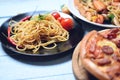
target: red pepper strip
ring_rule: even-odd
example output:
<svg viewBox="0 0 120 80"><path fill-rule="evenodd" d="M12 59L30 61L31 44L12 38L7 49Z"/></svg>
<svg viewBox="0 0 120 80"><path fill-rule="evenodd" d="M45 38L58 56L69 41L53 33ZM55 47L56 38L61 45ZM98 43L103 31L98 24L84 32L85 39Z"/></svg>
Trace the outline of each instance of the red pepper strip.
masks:
<svg viewBox="0 0 120 80"><path fill-rule="evenodd" d="M25 17L19 21L25 21L30 19L31 17L32 16L27 16Z"/></svg>
<svg viewBox="0 0 120 80"><path fill-rule="evenodd" d="M10 36L11 29L9 25L8 27L8 32L7 30L8 34L8 37L7 38L9 42L15 46L16 46L16 42L15 44L14 40L11 39ZM32 16L27 16L22 19L21 20L21 21L25 21L30 19L31 17Z"/></svg>
<svg viewBox="0 0 120 80"><path fill-rule="evenodd" d="M8 34L8 37L7 38L9 42L15 46L16 46L16 44L10 37L10 33L11 29L9 25L8 27L8 32L7 30Z"/></svg>
<svg viewBox="0 0 120 80"><path fill-rule="evenodd" d="M9 37L7 38L10 43L15 46L16 46L16 43Z"/></svg>
<svg viewBox="0 0 120 80"><path fill-rule="evenodd" d="M8 37L10 37L10 33L11 29L9 25L8 28L8 32L7 30L8 34Z"/></svg>

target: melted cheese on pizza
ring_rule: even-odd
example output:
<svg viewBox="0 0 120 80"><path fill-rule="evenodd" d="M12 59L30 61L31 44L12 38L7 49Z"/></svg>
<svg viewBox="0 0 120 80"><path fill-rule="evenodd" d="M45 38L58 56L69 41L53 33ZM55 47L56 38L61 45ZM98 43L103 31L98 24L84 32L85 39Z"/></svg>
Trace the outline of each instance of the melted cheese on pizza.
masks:
<svg viewBox="0 0 120 80"><path fill-rule="evenodd" d="M112 47L114 51L117 49L117 45L116 47L115 43L113 43L113 42L106 39L102 39L104 40L101 40L97 42L97 46L103 47L104 46L108 46Z"/></svg>
<svg viewBox="0 0 120 80"><path fill-rule="evenodd" d="M110 76L111 80L113 79L117 80L118 79L120 80L120 34L117 34L120 33L120 31L118 32L118 29L113 29L115 30L111 31L112 32L108 34L107 37L103 35L102 36L97 34L97 37L91 37L94 38L90 40L88 45L86 45L90 47L86 48L90 50L86 51L89 53L85 54L88 56L85 58L90 58L90 60L94 62L102 72L106 73Z"/></svg>

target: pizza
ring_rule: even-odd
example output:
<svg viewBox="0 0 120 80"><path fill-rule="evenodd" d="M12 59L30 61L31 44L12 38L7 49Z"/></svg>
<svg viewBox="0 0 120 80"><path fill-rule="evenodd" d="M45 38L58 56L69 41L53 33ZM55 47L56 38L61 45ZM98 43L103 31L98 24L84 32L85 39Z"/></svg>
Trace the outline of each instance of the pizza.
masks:
<svg viewBox="0 0 120 80"><path fill-rule="evenodd" d="M97 78L101 80L120 80L120 28L113 28L111 29L107 29L100 31L98 31L94 30L85 35L83 39L81 40L80 47L80 57L82 64L87 71L89 72Z"/></svg>

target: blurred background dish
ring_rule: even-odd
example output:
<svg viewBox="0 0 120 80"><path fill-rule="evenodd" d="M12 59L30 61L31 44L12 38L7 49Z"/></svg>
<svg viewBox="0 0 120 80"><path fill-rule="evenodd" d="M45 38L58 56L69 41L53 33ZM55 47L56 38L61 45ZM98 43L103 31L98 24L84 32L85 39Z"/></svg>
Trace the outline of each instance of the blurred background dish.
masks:
<svg viewBox="0 0 120 80"><path fill-rule="evenodd" d="M74 4L74 0L68 0L67 4L68 8L73 15L83 21L89 23L87 24L92 24L93 25L107 28L110 28L119 27L112 24L101 24L93 22L92 22L88 20L83 16L81 15L77 9Z"/></svg>

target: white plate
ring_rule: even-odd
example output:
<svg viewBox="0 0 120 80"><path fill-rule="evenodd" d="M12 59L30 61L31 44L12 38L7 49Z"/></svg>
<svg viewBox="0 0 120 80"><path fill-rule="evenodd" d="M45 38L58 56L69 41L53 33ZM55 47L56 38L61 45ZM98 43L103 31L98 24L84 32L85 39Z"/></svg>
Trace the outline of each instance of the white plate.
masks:
<svg viewBox="0 0 120 80"><path fill-rule="evenodd" d="M75 8L74 4L74 0L68 0L67 3L68 8L73 15L82 20L86 22L97 26L110 28L119 27L114 25L110 24L112 25L108 24L101 24L92 22L88 20L84 17L81 15L80 15L79 11Z"/></svg>

